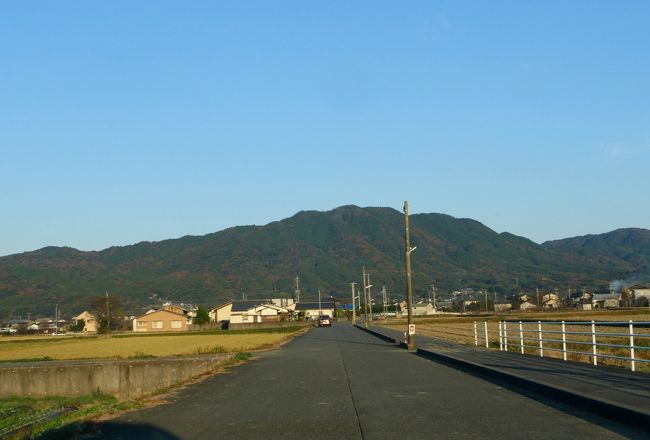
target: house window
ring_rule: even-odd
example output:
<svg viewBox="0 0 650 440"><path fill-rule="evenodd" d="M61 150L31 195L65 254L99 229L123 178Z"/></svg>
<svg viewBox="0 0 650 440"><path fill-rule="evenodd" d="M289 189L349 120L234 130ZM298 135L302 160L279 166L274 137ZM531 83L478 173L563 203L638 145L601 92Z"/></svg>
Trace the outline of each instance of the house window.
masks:
<svg viewBox="0 0 650 440"><path fill-rule="evenodd" d="M243 314L242 317L242 321L248 321L249 316L247 315L249 314Z"/></svg>
<svg viewBox="0 0 650 440"><path fill-rule="evenodd" d="M182 328L182 322L179 320L174 320L172 321L171 322L171 328L176 329Z"/></svg>
<svg viewBox="0 0 650 440"><path fill-rule="evenodd" d="M161 321L152 321L151 324L151 328L156 329L162 329L163 327L163 322Z"/></svg>
<svg viewBox="0 0 650 440"><path fill-rule="evenodd" d="M137 321L137 326L142 327L146 327L147 325L147 321Z"/></svg>

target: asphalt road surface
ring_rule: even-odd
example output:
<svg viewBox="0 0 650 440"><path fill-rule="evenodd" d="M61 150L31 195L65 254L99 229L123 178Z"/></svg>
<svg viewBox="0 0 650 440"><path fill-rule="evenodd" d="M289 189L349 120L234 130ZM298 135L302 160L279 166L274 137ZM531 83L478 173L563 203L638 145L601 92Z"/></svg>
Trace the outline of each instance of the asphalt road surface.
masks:
<svg viewBox="0 0 650 440"><path fill-rule="evenodd" d="M531 398L451 368L420 358L341 322L330 328L316 328L278 350L259 354L256 359L244 365L232 368L228 374L216 375L169 395L168 403L125 414L118 418L98 425L94 434L82 438L141 439L372 439L579 439L648 438L647 434L543 399Z"/></svg>

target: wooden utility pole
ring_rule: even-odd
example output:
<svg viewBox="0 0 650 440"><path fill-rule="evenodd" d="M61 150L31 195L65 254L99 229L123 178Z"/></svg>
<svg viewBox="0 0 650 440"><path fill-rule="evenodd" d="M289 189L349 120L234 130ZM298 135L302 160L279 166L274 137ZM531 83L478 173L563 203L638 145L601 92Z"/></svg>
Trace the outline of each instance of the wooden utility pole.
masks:
<svg viewBox="0 0 650 440"><path fill-rule="evenodd" d="M408 329L413 328L413 306L412 283L411 265L410 254L416 248L411 248L410 239L408 205L407 200L404 203L405 227L405 243L406 277L407 301L408 319L407 339L408 351L416 351L416 349L414 337Z"/></svg>
<svg viewBox="0 0 650 440"><path fill-rule="evenodd" d="M488 292L486 288L485 293L485 297L486 311L486 315L488 312Z"/></svg>
<svg viewBox="0 0 650 440"><path fill-rule="evenodd" d="M109 295L107 291L106 292L106 300L107 318L107 333L110 334L110 314L109 299Z"/></svg>
<svg viewBox="0 0 650 440"><path fill-rule="evenodd" d="M322 314L321 305L321 291L319 288L318 292L318 296L319 310L319 318Z"/></svg>
<svg viewBox="0 0 650 440"><path fill-rule="evenodd" d="M383 312L385 316L387 313L387 293L385 285L383 286L382 287L383 305Z"/></svg>
<svg viewBox="0 0 650 440"><path fill-rule="evenodd" d="M433 304L434 312L436 311L436 304L435 289L435 285L436 284L432 283L431 291L431 295L430 300L432 303Z"/></svg>
<svg viewBox="0 0 650 440"><path fill-rule="evenodd" d="M368 329L368 314L367 312L368 308L367 289L366 284L367 280L366 279L366 275L365 266L363 266L362 277L363 277L363 281L364 303L364 327Z"/></svg>
<svg viewBox="0 0 650 440"><path fill-rule="evenodd" d="M350 282L352 294L352 325L356 324L356 314L355 295L355 287L356 283L352 282L351 284Z"/></svg>
<svg viewBox="0 0 650 440"><path fill-rule="evenodd" d="M368 294L368 304L369 320L371 323L373 319L372 314L372 300L371 289L372 285L370 283L370 276L369 272L366 272L367 282L367 283L366 287L368 291L367 296Z"/></svg>

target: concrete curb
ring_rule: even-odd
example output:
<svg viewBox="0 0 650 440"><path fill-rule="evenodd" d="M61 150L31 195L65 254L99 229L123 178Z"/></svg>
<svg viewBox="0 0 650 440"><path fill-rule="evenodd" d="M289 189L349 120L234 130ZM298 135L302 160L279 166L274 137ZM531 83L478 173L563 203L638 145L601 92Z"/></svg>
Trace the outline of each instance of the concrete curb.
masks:
<svg viewBox="0 0 650 440"><path fill-rule="evenodd" d="M630 425L650 433L650 413L641 411L626 405L586 395L555 385L540 382L518 375L457 358L425 349L418 349L414 354L427 359L457 368L485 379L525 389L545 397L623 424ZM398 344L396 339L370 329L355 325L356 327L385 341ZM406 344L399 342L400 348L407 348Z"/></svg>

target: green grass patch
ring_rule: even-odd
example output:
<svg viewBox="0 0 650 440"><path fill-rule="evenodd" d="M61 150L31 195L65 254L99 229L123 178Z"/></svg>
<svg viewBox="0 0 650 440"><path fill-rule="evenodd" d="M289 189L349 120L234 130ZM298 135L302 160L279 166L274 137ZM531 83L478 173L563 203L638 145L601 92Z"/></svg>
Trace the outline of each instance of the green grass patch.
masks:
<svg viewBox="0 0 650 440"><path fill-rule="evenodd" d="M34 398L12 397L0 399L0 438L8 440L14 440L30 438L34 438L45 433L57 430L65 426L93 415L107 413L140 406L135 402L128 402L118 403L114 397L98 393L90 395L77 397L52 397ZM68 438L64 436L52 438Z"/></svg>
<svg viewBox="0 0 650 440"><path fill-rule="evenodd" d="M247 352L239 352L232 358L236 361L245 361L251 358L251 353Z"/></svg>

